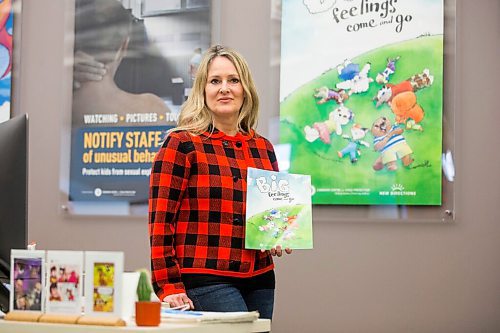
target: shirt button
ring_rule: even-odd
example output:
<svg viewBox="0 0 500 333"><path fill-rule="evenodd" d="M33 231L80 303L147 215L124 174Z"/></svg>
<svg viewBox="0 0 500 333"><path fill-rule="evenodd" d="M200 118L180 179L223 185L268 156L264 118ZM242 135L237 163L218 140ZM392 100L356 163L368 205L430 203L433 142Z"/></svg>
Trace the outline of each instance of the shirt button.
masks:
<svg viewBox="0 0 500 333"><path fill-rule="evenodd" d="M234 223L237 224L241 221L240 220L238 217L235 217L233 220Z"/></svg>
<svg viewBox="0 0 500 333"><path fill-rule="evenodd" d="M238 141L239 142L235 142L237 143L235 144L237 148L241 148L242 147L242 143Z"/></svg>
<svg viewBox="0 0 500 333"><path fill-rule="evenodd" d="M233 176L233 181L236 182L240 179L239 178L238 176Z"/></svg>
<svg viewBox="0 0 500 333"><path fill-rule="evenodd" d="M229 146L229 142L227 141L223 141L222 143L224 147L228 147Z"/></svg>

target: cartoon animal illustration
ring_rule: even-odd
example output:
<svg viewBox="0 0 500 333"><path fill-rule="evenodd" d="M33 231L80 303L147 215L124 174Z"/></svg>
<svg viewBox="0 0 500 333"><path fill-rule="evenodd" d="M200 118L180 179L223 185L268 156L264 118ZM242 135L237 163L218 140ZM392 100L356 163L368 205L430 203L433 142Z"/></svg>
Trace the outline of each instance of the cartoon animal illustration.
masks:
<svg viewBox="0 0 500 333"><path fill-rule="evenodd" d="M336 84L336 89L341 89L348 90L348 94L351 95L354 93L359 93L366 92L369 88L369 84L374 80L368 76L371 67L371 63L366 63L363 67L361 71L355 75L352 79L340 82Z"/></svg>
<svg viewBox="0 0 500 333"><path fill-rule="evenodd" d="M419 124L424 117L424 111L421 106L417 102L417 98L414 92L409 91L403 92L395 96L391 101L390 106L395 116L395 124L405 124L408 129L413 129L421 131L423 130L422 126Z"/></svg>
<svg viewBox="0 0 500 333"><path fill-rule="evenodd" d="M270 212L270 216L274 219L278 219L282 217L283 212L277 209L272 209Z"/></svg>
<svg viewBox="0 0 500 333"><path fill-rule="evenodd" d="M368 128L362 128L360 124L355 124L350 128L351 136L343 135L343 138L349 140L349 143L341 150L337 152L339 157L339 158L343 158L345 155L349 155L351 163L355 163L358 161L358 157L362 154L360 150L361 146L370 147L369 143L362 140L366 135Z"/></svg>
<svg viewBox="0 0 500 333"><path fill-rule="evenodd" d="M376 171L382 170L385 167L391 171L397 170L397 160L401 160L404 166L409 166L413 161L413 156L412 158L413 151L407 143L403 135L404 129L399 126L393 126L389 119L385 117L377 118L372 125L371 132L374 138L374 149L381 154L376 160L372 167Z"/></svg>
<svg viewBox="0 0 500 333"><path fill-rule="evenodd" d="M391 84L388 84L381 88L373 99L376 103L377 108L384 103L390 104L391 100L400 93L408 91L416 92L418 90L431 86L433 82L434 78L430 73L428 69L424 69L422 73L413 75L412 77L395 85Z"/></svg>
<svg viewBox="0 0 500 333"><path fill-rule="evenodd" d="M342 135L342 127L348 124L354 117L354 113L349 109L344 106L339 106L330 113L328 119L322 122L315 122L312 127L308 125L304 127L305 137L308 142L313 142L319 139L326 144L331 144L331 135L334 131L338 136Z"/></svg>
<svg viewBox="0 0 500 333"><path fill-rule="evenodd" d="M338 76L341 81L347 81L352 80L355 76L359 74L360 70L360 68L359 64L352 63L350 59L345 59L343 63L337 66Z"/></svg>
<svg viewBox="0 0 500 333"><path fill-rule="evenodd" d="M400 55L392 59L387 57L387 62L386 67L383 71L377 74L375 81L379 84L387 84L391 75L395 72L395 68L396 62L400 59Z"/></svg>
<svg viewBox="0 0 500 333"><path fill-rule="evenodd" d="M273 221L269 221L267 224L263 225L262 225L258 227L259 231L268 231L273 230L276 226L275 222Z"/></svg>
<svg viewBox="0 0 500 333"><path fill-rule="evenodd" d="M339 104L343 104L349 97L349 95L342 89L336 90L329 88L327 86L323 86L315 89L315 94L313 95L316 99L317 98L321 99L317 101L317 104L323 104L327 102L328 101L333 100Z"/></svg>

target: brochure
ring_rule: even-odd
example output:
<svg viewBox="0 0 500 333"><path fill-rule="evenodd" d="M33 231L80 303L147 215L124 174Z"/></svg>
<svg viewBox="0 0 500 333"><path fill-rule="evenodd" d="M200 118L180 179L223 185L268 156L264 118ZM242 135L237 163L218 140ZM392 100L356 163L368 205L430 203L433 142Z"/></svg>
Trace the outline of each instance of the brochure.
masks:
<svg viewBox="0 0 500 333"><path fill-rule="evenodd" d="M45 286L45 251L29 250L11 250L11 272L10 281L13 292L10 293L10 309L17 311L43 311L44 307L45 293L44 284Z"/></svg>
<svg viewBox="0 0 500 333"><path fill-rule="evenodd" d="M80 314L82 307L81 301L82 297L82 282L83 260L83 251L47 251L47 267L48 271L47 284L46 313L67 313Z"/></svg>
<svg viewBox="0 0 500 333"><path fill-rule="evenodd" d="M246 249L264 249L268 250L279 245L283 248L300 249L313 249L311 191L311 179L309 175L292 174L252 168L248 168L247 179L246 219L245 244Z"/></svg>
<svg viewBox="0 0 500 333"><path fill-rule="evenodd" d="M245 312L216 312L194 311L187 311L171 309L162 309L161 312L162 321L189 322L198 322L221 323L230 323L253 322L259 318L259 314L257 311Z"/></svg>

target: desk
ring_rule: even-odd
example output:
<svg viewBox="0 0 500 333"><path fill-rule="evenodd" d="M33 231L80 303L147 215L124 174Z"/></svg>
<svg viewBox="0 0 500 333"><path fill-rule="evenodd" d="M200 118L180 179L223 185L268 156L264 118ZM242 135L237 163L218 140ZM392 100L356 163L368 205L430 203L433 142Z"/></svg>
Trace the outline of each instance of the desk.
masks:
<svg viewBox="0 0 500 333"><path fill-rule="evenodd" d="M186 333L235 333L244 332L253 333L270 331L271 324L269 319L260 319L251 323L204 323L200 324L196 323L163 323L158 327L138 327L132 324L124 327L95 326L41 323L20 322L0 320L0 332L17 333L111 333L116 333L120 332L127 333L141 333L145 332L164 333L171 333L175 332Z"/></svg>

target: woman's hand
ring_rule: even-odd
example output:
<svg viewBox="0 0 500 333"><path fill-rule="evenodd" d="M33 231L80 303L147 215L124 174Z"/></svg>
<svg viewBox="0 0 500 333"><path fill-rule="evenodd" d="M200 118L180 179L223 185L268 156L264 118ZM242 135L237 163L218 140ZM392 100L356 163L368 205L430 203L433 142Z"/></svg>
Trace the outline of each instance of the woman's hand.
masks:
<svg viewBox="0 0 500 333"><path fill-rule="evenodd" d="M272 256L276 256L280 257L283 255L283 251L280 245L277 245L277 246L271 249L270 251ZM285 248L284 251L286 254L290 254L292 253L292 249L288 248Z"/></svg>
<svg viewBox="0 0 500 333"><path fill-rule="evenodd" d="M177 293L179 294L174 294L166 296L162 301L169 304L171 308L183 306L188 303L190 307L190 309L194 309L194 305L192 301L190 300L186 294L187 293Z"/></svg>

